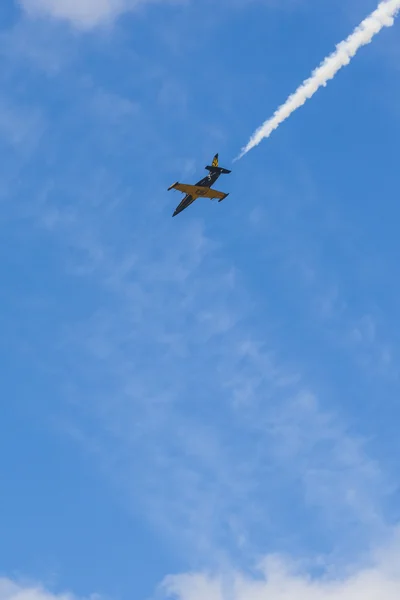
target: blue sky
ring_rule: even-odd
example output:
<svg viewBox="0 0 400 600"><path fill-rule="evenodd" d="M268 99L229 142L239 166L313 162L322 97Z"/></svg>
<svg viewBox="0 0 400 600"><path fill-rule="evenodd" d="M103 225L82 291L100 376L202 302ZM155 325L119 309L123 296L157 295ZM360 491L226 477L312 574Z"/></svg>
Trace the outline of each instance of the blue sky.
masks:
<svg viewBox="0 0 400 600"><path fill-rule="evenodd" d="M399 334L398 232L399 44L398 23L380 33L339 75L261 144L233 166L232 161L253 132L376 5L373 1L305 0L145 2L8 0L0 5L0 70L1 234L0 343L2 408L0 422L0 600L54 600L67 593L74 600L96 595L109 600L232 600L317 600L398 599L400 591L399 562ZM175 181L198 181L215 153L232 174L219 179L217 188L231 193L222 204L199 200L175 219L170 218L181 196L166 189Z"/></svg>

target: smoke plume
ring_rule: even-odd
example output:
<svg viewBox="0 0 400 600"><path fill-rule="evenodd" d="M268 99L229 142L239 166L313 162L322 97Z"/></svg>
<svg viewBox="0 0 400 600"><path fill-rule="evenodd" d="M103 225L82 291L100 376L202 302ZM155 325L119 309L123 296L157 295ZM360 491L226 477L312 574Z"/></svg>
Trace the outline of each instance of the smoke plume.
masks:
<svg viewBox="0 0 400 600"><path fill-rule="evenodd" d="M266 138L296 110L312 97L321 86L326 86L328 80L332 79L341 68L347 65L361 47L371 42L372 38L384 27L389 27L393 25L395 17L400 9L400 0L384 0L378 5L377 9L360 24L348 38L337 45L335 51L323 61L319 67L312 73L311 77L304 81L294 94L290 96L284 104L280 106L271 118L264 122L262 126L257 129L239 155L236 160L240 158Z"/></svg>

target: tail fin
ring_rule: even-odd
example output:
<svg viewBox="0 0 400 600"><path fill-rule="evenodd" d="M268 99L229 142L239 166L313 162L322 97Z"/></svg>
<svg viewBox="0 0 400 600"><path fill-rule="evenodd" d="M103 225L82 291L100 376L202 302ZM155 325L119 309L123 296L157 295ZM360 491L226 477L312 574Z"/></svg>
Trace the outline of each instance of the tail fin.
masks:
<svg viewBox="0 0 400 600"><path fill-rule="evenodd" d="M228 174L232 171L219 167L218 153L214 156L211 167L210 165L206 166L205 169L209 170L211 172L216 172L220 174Z"/></svg>

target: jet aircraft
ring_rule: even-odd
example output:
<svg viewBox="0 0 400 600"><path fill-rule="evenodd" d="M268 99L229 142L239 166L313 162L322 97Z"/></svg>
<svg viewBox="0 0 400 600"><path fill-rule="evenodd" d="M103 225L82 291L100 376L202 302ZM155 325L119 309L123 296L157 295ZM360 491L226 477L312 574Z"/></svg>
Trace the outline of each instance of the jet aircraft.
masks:
<svg viewBox="0 0 400 600"><path fill-rule="evenodd" d="M210 173L194 185L187 184L175 183L168 188L168 191L172 189L183 192L185 196L175 210L172 216L175 216L184 210L198 198L201 197L206 197L212 199L218 198L218 202L221 202L230 194L211 189L211 187L220 176L222 174L229 174L231 171L218 166L218 154L216 154L212 162L212 165L205 167Z"/></svg>

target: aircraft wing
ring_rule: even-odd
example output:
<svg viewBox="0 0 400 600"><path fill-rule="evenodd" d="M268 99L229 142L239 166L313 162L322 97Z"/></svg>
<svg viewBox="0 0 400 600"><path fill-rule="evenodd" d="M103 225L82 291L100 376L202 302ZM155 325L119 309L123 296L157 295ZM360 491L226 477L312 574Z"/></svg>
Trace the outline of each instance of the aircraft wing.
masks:
<svg viewBox="0 0 400 600"><path fill-rule="evenodd" d="M228 194L213 189L205 186L199 186L187 184L176 183L168 189L174 189L190 195L194 197L204 197L212 199L217 197L221 202Z"/></svg>

